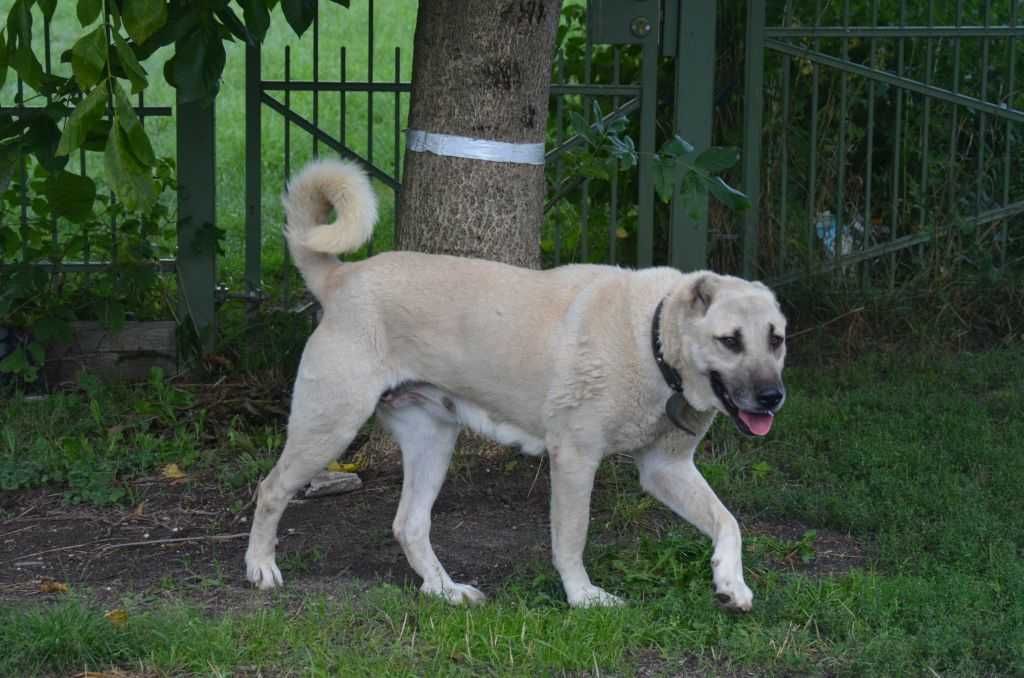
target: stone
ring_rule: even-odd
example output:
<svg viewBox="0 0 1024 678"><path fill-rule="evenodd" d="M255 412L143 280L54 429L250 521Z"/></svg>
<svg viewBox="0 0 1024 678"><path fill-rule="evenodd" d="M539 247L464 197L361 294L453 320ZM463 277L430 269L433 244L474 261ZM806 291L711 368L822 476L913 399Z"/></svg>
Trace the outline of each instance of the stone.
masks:
<svg viewBox="0 0 1024 678"><path fill-rule="evenodd" d="M302 495L307 498L327 496L349 492L362 488L362 482L358 475L354 473L322 470L312 479Z"/></svg>

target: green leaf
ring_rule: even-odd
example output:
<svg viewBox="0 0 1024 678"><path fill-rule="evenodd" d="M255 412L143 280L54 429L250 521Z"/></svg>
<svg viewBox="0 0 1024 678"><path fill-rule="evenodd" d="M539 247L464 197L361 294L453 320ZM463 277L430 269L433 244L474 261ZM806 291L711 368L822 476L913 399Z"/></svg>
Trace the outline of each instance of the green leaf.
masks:
<svg viewBox="0 0 1024 678"><path fill-rule="evenodd" d="M117 196L129 211L146 210L154 203L157 197L156 188L149 169L138 162L130 150L130 145L124 130L118 125L114 125L111 129L104 155L104 165L107 177Z"/></svg>
<svg viewBox="0 0 1024 678"><path fill-rule="evenodd" d="M23 81L33 89L38 91L42 88L45 73L39 61L36 57L29 44L20 44L12 56L9 49L9 60L10 65L21 77Z"/></svg>
<svg viewBox="0 0 1024 678"><path fill-rule="evenodd" d="M148 85L148 81L146 76L146 72L137 59L131 47L117 31L112 32L117 55L125 72L132 85L132 93L137 93L145 89Z"/></svg>
<svg viewBox="0 0 1024 678"><path fill-rule="evenodd" d="M89 89L101 79L106 63L107 43L105 31L103 25L98 27L78 40L72 48L72 67L75 79L83 91Z"/></svg>
<svg viewBox="0 0 1024 678"><path fill-rule="evenodd" d="M81 146L87 136L90 129L104 115L108 98L107 88L104 81L98 85L83 99L79 102L66 123L55 154L65 156Z"/></svg>
<svg viewBox="0 0 1024 678"><path fill-rule="evenodd" d="M163 0L124 0L123 7L123 19L126 30L132 39L138 44L143 44L159 29L167 22L167 6Z"/></svg>
<svg viewBox="0 0 1024 678"><path fill-rule="evenodd" d="M214 11L216 15L230 32L233 35L251 46L255 46L256 42L246 27L230 7L226 5Z"/></svg>
<svg viewBox="0 0 1024 678"><path fill-rule="evenodd" d="M8 57L7 48L3 33L0 33L0 88L2 88L6 80L8 67Z"/></svg>
<svg viewBox="0 0 1024 678"><path fill-rule="evenodd" d="M300 36L308 29L314 19L316 6L316 0L281 0L281 6L287 21L297 35Z"/></svg>
<svg viewBox="0 0 1024 678"><path fill-rule="evenodd" d="M711 147L700 153L694 161L694 165L709 173L714 174L733 167L739 161L739 150L733 147Z"/></svg>
<svg viewBox="0 0 1024 678"><path fill-rule="evenodd" d="M36 3L42 11L44 18L47 22L51 20L55 11L57 4L57 0L36 0Z"/></svg>
<svg viewBox="0 0 1024 678"><path fill-rule="evenodd" d="M26 377L30 381L34 380L36 371L29 362L26 350L20 345L0 362L0 373L9 373Z"/></svg>
<svg viewBox="0 0 1024 678"><path fill-rule="evenodd" d="M78 0L76 10L78 19L82 27L86 27L92 24L100 15L102 8L102 0Z"/></svg>
<svg viewBox="0 0 1024 678"><path fill-rule="evenodd" d="M172 86L176 87L183 102L211 100L219 90L220 82L226 59L224 47L215 27L211 24L204 24L178 42L174 57L165 64L165 77Z"/></svg>
<svg viewBox="0 0 1024 678"><path fill-rule="evenodd" d="M114 84L115 100L115 112L117 123L125 133L131 151L137 161L143 166L152 167L156 161L152 147L145 131L131 104L120 85Z"/></svg>
<svg viewBox="0 0 1024 678"><path fill-rule="evenodd" d="M243 17L249 32L258 42L262 43L266 35L270 22L270 12L264 0L238 0L243 10Z"/></svg>
<svg viewBox="0 0 1024 678"><path fill-rule="evenodd" d="M677 165L673 159L657 156L653 165L655 186L656 192L660 200L664 203L669 203L674 195L676 188L678 184L676 176Z"/></svg>
<svg viewBox="0 0 1024 678"><path fill-rule="evenodd" d="M56 150L59 144L61 133L54 120L47 116L40 115L32 117L28 124L28 129L22 138L22 148L35 156L41 167L50 172L62 169L67 163L67 157L56 155Z"/></svg>
<svg viewBox="0 0 1024 678"><path fill-rule="evenodd" d="M92 216L94 202L96 194L96 183L88 177L62 170L49 176L45 182L44 191L54 215L79 223L84 222Z"/></svg>
<svg viewBox="0 0 1024 678"><path fill-rule="evenodd" d="M747 195L731 187L720 177L711 177L708 187L713 195L721 202L733 210L742 211L752 207L752 203Z"/></svg>
<svg viewBox="0 0 1024 678"><path fill-rule="evenodd" d="M663 146L661 150L661 154L676 157L686 155L693 152L695 150L692 144L676 134L672 139Z"/></svg>
<svg viewBox="0 0 1024 678"><path fill-rule="evenodd" d="M593 132L583 116L575 111L570 114L570 123L575 134L587 141L589 144L594 145L595 141Z"/></svg>
<svg viewBox="0 0 1024 678"><path fill-rule="evenodd" d="M330 0L336 4L337 4L346 8L350 7L350 0Z"/></svg>
<svg viewBox="0 0 1024 678"><path fill-rule="evenodd" d="M30 47L32 39L32 18L29 0L16 0L7 17L7 31L10 44L9 50L15 51L16 46Z"/></svg>

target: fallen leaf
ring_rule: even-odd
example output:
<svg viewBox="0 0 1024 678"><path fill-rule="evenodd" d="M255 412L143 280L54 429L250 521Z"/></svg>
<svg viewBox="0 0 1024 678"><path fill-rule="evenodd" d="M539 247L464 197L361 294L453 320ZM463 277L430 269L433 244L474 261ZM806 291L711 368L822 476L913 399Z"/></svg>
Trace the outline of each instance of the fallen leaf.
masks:
<svg viewBox="0 0 1024 678"><path fill-rule="evenodd" d="M624 228L620 227L616 229L615 234L618 239L625 239L629 237L629 232Z"/></svg>
<svg viewBox="0 0 1024 678"><path fill-rule="evenodd" d="M105 613L104 617L113 625L118 626L125 624L128 618L128 614L124 609L116 608Z"/></svg>
<svg viewBox="0 0 1024 678"><path fill-rule="evenodd" d="M364 470L367 466L367 461L365 457L359 457L354 462L346 463L341 463L337 461L332 461L327 465L326 470L336 472L355 473Z"/></svg>
<svg viewBox="0 0 1024 678"><path fill-rule="evenodd" d="M66 593L70 590L66 583L47 578L43 578L40 583L39 590L43 593Z"/></svg>
<svg viewBox="0 0 1024 678"><path fill-rule="evenodd" d="M172 480L179 480L185 478L185 474L176 463L171 463L164 466L162 470L162 476L167 479Z"/></svg>
<svg viewBox="0 0 1024 678"><path fill-rule="evenodd" d="M145 501L143 501L132 511L133 515L140 517L144 516L144 511Z"/></svg>

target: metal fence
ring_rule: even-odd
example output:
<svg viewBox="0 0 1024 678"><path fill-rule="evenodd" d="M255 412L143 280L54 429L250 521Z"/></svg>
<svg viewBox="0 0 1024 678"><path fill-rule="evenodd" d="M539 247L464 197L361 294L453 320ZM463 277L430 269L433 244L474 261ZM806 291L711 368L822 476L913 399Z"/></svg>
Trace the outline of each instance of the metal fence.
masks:
<svg viewBox="0 0 1024 678"><path fill-rule="evenodd" d="M748 4L745 171L744 186L757 195L760 209L745 215L741 271L782 285L812 273L839 271L835 280L893 286L937 258L954 266L965 262L977 269L1002 267L1013 244L1024 238L1024 95L1017 72L1024 64L1024 32L1018 1L965 3L961 0L909 3L905 0L771 3L760 0Z"/></svg>

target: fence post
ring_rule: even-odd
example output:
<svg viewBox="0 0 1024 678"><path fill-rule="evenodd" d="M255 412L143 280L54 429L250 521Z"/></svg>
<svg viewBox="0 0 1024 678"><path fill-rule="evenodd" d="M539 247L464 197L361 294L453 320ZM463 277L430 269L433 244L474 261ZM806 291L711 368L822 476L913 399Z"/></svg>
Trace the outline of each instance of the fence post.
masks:
<svg viewBox="0 0 1024 678"><path fill-rule="evenodd" d="M744 132L743 155L743 188L753 205L744 215L742 245L742 276L749 279L754 276L758 253L760 190L761 182L760 171L762 140L762 127L764 56L764 33L766 13L764 0L748 0L747 7L745 95L743 124Z"/></svg>
<svg viewBox="0 0 1024 678"><path fill-rule="evenodd" d="M244 273L247 293L250 300L249 310L257 308L262 286L261 255L262 236L261 207L262 202L261 183L262 164L261 141L261 47L257 45L246 47L245 74L245 137L246 141L245 156L245 262Z"/></svg>
<svg viewBox="0 0 1024 678"><path fill-rule="evenodd" d="M714 88L715 34L717 2L712 0L703 2L681 2L678 11L679 26L675 59L675 98L674 127L677 134L692 144L698 153L711 147ZM686 210L683 200L676 196L671 203L670 254L669 263L679 270L696 270L706 267L708 229L707 200L703 205L703 216L695 219Z"/></svg>
<svg viewBox="0 0 1024 678"><path fill-rule="evenodd" d="M215 196L215 115L213 102L182 102L179 89L176 104L178 199L178 247L177 266L180 292L185 312L192 324L204 354L213 350L215 339L216 240L214 228L216 223Z"/></svg>

